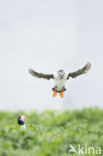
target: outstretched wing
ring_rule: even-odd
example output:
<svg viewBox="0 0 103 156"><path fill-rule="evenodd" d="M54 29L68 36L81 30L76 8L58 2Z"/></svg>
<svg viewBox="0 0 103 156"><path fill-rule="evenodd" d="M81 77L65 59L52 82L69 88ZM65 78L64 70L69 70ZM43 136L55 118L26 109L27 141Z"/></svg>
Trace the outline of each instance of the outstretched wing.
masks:
<svg viewBox="0 0 103 156"><path fill-rule="evenodd" d="M74 72L68 74L67 80L68 79L70 78L68 77L76 78L76 77L81 75L87 73L88 71L91 67L91 63L88 62L84 67Z"/></svg>
<svg viewBox="0 0 103 156"><path fill-rule="evenodd" d="M37 78L41 78L46 79L48 80L52 78L53 80L53 77L54 79L53 74L47 74L39 73L33 70L34 69L29 69L29 73L33 76Z"/></svg>

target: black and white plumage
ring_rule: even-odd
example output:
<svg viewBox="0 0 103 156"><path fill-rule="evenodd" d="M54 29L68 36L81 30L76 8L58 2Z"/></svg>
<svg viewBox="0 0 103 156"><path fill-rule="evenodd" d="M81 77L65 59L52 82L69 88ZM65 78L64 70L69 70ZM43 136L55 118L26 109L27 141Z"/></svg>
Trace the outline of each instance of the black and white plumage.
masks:
<svg viewBox="0 0 103 156"><path fill-rule="evenodd" d="M18 117L17 121L19 125L20 125L22 129L26 129L26 125L25 125L24 121L27 117L23 115L22 115Z"/></svg>
<svg viewBox="0 0 103 156"><path fill-rule="evenodd" d="M33 70L34 69L29 69L29 73L33 76L37 78L42 78L47 80L54 79L55 83L55 85L53 89L57 88L56 89L57 92L61 92L63 88L65 92L65 87L66 81L70 78L75 78L83 74L86 74L91 67L91 63L88 62L84 67L74 72L68 73L70 72L65 72L64 70L60 70L56 72L53 74L47 74L39 73Z"/></svg>
<svg viewBox="0 0 103 156"><path fill-rule="evenodd" d="M37 78L44 78L42 79L50 80L52 78L53 79L54 78L53 74L47 74L39 73L33 70L34 69L29 69L29 73L33 76Z"/></svg>

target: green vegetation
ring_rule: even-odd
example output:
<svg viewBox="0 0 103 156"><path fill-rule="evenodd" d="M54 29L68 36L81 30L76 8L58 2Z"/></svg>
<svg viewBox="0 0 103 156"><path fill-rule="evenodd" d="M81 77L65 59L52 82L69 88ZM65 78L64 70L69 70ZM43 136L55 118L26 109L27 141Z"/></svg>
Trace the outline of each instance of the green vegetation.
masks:
<svg viewBox="0 0 103 156"><path fill-rule="evenodd" d="M96 148L98 146L102 148L100 149L103 149L103 110L100 110L96 108L94 109L85 109L81 111L67 111L60 113L54 111L50 111L41 113L40 114L35 112L28 114L28 119L26 120L26 124L27 128L25 131L20 129L22 128L17 124L17 117L22 114L20 112L16 113L12 112L0 112L0 156L73 156L78 155L80 154L69 153L70 146L68 145L72 144L77 150L79 144L83 145L86 144L91 147L92 146ZM91 152L90 156L94 155ZM102 150L102 155L103 155L103 151ZM23 113L24 115L27 114ZM85 156L85 154L82 155Z"/></svg>

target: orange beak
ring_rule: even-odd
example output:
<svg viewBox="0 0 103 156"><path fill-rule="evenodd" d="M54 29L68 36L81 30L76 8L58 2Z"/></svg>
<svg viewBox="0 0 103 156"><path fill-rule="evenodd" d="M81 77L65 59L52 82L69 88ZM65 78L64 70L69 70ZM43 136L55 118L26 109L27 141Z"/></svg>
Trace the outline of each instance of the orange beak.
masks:
<svg viewBox="0 0 103 156"><path fill-rule="evenodd" d="M27 116L24 116L24 119L27 119Z"/></svg>

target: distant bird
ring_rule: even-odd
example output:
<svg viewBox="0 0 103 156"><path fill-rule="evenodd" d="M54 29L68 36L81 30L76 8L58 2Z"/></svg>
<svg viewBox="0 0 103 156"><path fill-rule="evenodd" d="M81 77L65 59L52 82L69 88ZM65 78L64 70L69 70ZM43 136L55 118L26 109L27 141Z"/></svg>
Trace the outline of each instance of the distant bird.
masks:
<svg viewBox="0 0 103 156"><path fill-rule="evenodd" d="M25 125L24 121L27 117L23 115L19 116L17 121L19 125L20 125L22 129L26 129L26 125Z"/></svg>
<svg viewBox="0 0 103 156"><path fill-rule="evenodd" d="M55 83L55 86L52 88L53 92L53 96L54 98L57 94L57 91L62 99L64 96L64 94L63 94L66 89L65 86L67 80L71 77L71 78L75 78L79 76L88 72L88 71L91 67L91 63L88 62L84 67L74 72L70 73L63 71L65 70L60 70L56 72L53 74L47 74L39 73L33 70L34 69L29 69L29 73L33 76L37 78L42 78L47 80L54 79Z"/></svg>

